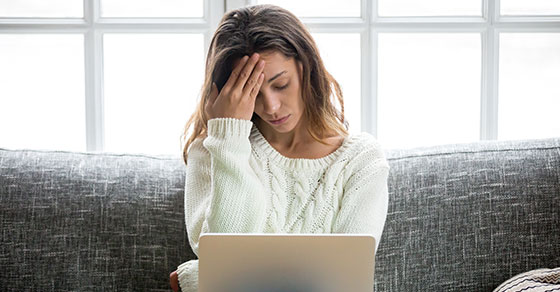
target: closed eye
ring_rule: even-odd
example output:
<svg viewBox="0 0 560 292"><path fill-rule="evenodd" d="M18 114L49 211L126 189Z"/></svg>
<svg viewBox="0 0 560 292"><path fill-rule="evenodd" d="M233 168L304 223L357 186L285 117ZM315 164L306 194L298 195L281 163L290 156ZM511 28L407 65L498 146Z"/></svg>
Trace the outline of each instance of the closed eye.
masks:
<svg viewBox="0 0 560 292"><path fill-rule="evenodd" d="M282 90L288 87L289 83L285 85L280 87L277 87L278 90Z"/></svg>

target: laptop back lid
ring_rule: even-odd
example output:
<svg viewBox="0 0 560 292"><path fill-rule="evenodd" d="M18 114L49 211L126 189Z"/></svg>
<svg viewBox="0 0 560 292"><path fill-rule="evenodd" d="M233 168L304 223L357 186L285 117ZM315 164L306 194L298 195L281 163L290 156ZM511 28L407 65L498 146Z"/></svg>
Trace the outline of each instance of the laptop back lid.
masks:
<svg viewBox="0 0 560 292"><path fill-rule="evenodd" d="M320 292L339 292L343 291L364 292L373 292L374 257L375 241L372 235L356 234L217 234L207 233L200 236L199 249L199 292L206 292Z"/></svg>

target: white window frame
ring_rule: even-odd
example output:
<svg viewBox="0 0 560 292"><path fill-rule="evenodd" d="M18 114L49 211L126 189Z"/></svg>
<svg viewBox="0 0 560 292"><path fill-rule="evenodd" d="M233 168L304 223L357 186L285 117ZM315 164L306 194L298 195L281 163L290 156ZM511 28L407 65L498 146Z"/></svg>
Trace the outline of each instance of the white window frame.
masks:
<svg viewBox="0 0 560 292"><path fill-rule="evenodd" d="M479 33L481 37L481 51L482 55L481 64L482 71L481 78L480 127L479 136L480 140L497 140L498 136L499 35L503 32L528 32L532 33L547 32L560 32L560 16L501 16L499 6L501 0L482 0L482 16L410 17L381 17L378 13L378 0L361 0L361 8L362 14L360 18L322 18L301 17L302 22L313 32L322 33L360 33L362 46L361 89L361 129L372 134L377 137L378 95L377 89L378 41L378 33ZM256 0L226 0L228 9L249 5L256 4Z"/></svg>
<svg viewBox="0 0 560 292"><path fill-rule="evenodd" d="M105 131L103 109L104 111L103 80L103 34L108 33L204 33L204 52L208 51L211 38L224 12L224 1L203 0L203 18L111 18L101 17L100 8L101 0L84 0L84 18L0 18L0 34L21 34L30 33L37 34L50 33L63 34L68 33L84 35L85 77L85 95L86 133L86 152L103 152Z"/></svg>
<svg viewBox="0 0 560 292"><path fill-rule="evenodd" d="M499 0L482 0L482 17L380 17L377 12L378 0L361 0L362 17L350 18L300 18L312 32L323 33L359 33L361 37L361 52L362 56L361 75L361 129L377 137L377 50L379 33L392 32L402 32L481 33L482 57L480 124L480 140L496 140L498 136L498 97L499 35L503 32L560 32L560 16L500 16ZM204 14L202 18L101 18L100 13L100 0L84 0L84 18L0 18L0 34L45 33L75 33L84 35L86 119L87 152L100 152L104 150L103 82L103 34L108 33L203 33L206 53L213 34L221 17L226 11L247 5L256 4L256 0L203 0Z"/></svg>

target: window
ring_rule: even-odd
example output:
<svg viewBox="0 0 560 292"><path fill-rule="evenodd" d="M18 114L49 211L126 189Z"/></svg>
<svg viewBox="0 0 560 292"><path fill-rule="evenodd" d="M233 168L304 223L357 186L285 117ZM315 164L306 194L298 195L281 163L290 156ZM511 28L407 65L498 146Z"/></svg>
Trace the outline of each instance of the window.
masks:
<svg viewBox="0 0 560 292"><path fill-rule="evenodd" d="M503 139L546 138L555 133L560 135L560 84L558 80L560 73L560 33L512 33L500 33L500 53L499 64L500 72L499 87L500 105L498 138Z"/></svg>
<svg viewBox="0 0 560 292"><path fill-rule="evenodd" d="M560 6L557 1L485 0L350 0L341 5L341 1L245 0L212 1L208 0L51 0L5 0L0 4L0 147L181 155L179 136L199 97L204 75L204 63L209 42L224 11L246 5L268 3L280 5L295 13L311 31L327 68L342 87L351 132L366 131L372 133L388 148L403 148L483 140L540 138L560 136L560 87L555 77L560 75Z"/></svg>
<svg viewBox="0 0 560 292"><path fill-rule="evenodd" d="M502 15L516 15L520 16L535 15L547 16L548 15L556 16L560 15L560 2L552 0L534 0L530 1L518 0L501 0L500 7L500 11Z"/></svg>
<svg viewBox="0 0 560 292"><path fill-rule="evenodd" d="M378 125L377 129L379 139L384 142L386 147L407 147L411 144L415 146L476 141L479 137L480 121L481 39L478 33L380 33L378 37Z"/></svg>
<svg viewBox="0 0 560 292"><path fill-rule="evenodd" d="M480 0L424 0L420 1L414 0L378 0L378 12L379 16L399 16L403 17L414 16L430 16L434 17L447 16L482 16L482 5Z"/></svg>
<svg viewBox="0 0 560 292"><path fill-rule="evenodd" d="M0 127L1 147L18 148L44 148L68 150L84 150L86 145L84 67L84 39L82 34L33 34L0 34L0 113Z"/></svg>
<svg viewBox="0 0 560 292"><path fill-rule="evenodd" d="M173 153L180 149L180 142L176 137L182 132L185 121L196 104L195 94L203 82L204 48L203 34L135 33L106 33L103 38L104 80L105 150L110 152Z"/></svg>
<svg viewBox="0 0 560 292"><path fill-rule="evenodd" d="M357 128L355 121L351 121L351 129L371 132L388 148L404 148L442 144L473 142L479 140L542 138L560 136L560 115L555 113L560 106L560 88L554 80L560 75L560 58L559 39L560 3L547 0L528 1L514 0L381 0L361 1L357 12L358 3L349 1L343 5L327 1L256 0L250 3L272 3L291 9L310 29L314 36L336 34L338 39L360 35L360 58L355 58L356 50L346 49L336 55L339 61L351 57L348 62L341 62L340 66L329 65L332 54L322 56L334 76L349 77L339 80L343 88L349 116L356 117L359 112L361 123ZM321 52L351 41L318 41ZM359 61L360 79L348 76L357 71L354 59ZM356 88L360 88L358 103L355 93L348 93Z"/></svg>
<svg viewBox="0 0 560 292"><path fill-rule="evenodd" d="M160 17L164 18L179 17L203 18L203 1L175 0L101 0L100 11L101 17Z"/></svg>
<svg viewBox="0 0 560 292"><path fill-rule="evenodd" d="M52 0L48 1L38 0L3 0L0 4L0 17L5 18L75 18L81 18L84 16L83 12L84 8L83 1L69 0Z"/></svg>
<svg viewBox="0 0 560 292"><path fill-rule="evenodd" d="M224 12L224 5L206 0L168 0L164 1L142 0L55 0L51 1L27 0L8 0L0 2L0 84L0 127L1 147L67 150L72 151L98 151L181 155L180 136L199 96L204 74L204 60L211 35Z"/></svg>

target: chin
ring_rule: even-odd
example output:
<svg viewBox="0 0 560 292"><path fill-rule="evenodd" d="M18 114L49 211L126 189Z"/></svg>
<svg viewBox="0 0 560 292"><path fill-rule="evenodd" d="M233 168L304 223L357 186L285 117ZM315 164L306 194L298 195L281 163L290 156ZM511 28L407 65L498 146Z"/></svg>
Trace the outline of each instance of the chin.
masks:
<svg viewBox="0 0 560 292"><path fill-rule="evenodd" d="M289 119L283 124L281 124L277 125L273 124L267 120L263 120L259 115L259 118L261 123L266 125L266 127L278 133L289 133L293 131L296 127L298 123L298 122L293 120L293 115L291 115Z"/></svg>
<svg viewBox="0 0 560 292"><path fill-rule="evenodd" d="M288 133L293 131L294 127L282 127L270 125L271 129L279 133Z"/></svg>

